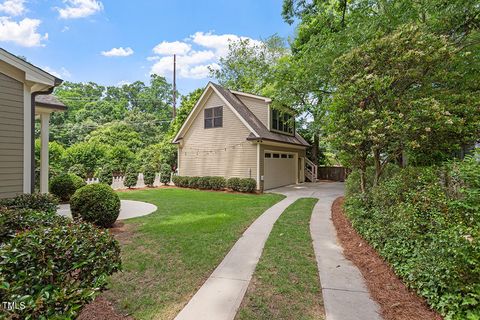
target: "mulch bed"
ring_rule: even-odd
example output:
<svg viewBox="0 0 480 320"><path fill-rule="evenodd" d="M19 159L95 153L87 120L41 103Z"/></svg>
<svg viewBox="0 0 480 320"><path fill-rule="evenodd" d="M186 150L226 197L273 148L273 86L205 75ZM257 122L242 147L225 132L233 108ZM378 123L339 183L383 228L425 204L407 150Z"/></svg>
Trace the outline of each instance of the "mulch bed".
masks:
<svg viewBox="0 0 480 320"><path fill-rule="evenodd" d="M395 274L389 264L382 259L379 255L353 228L350 222L345 215L342 208L344 200L344 197L339 197L334 202L332 206L332 219L337 231L337 235L343 248L346 258L352 261L360 270L366 281L366 284L374 300L376 300L381 309L381 314L384 320L416 320L420 319L425 320L441 320L442 318L439 314L429 308L424 299L408 289L403 283Z"/></svg>
<svg viewBox="0 0 480 320"><path fill-rule="evenodd" d="M112 304L106 299L100 295L92 302L83 308L77 320L134 320L134 318L127 315L123 315L116 311Z"/></svg>

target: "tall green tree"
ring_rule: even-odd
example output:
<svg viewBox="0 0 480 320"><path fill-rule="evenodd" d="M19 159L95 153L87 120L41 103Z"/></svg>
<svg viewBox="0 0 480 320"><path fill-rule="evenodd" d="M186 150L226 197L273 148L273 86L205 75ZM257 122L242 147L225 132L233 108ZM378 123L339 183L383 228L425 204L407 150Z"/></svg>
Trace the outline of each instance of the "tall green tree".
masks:
<svg viewBox="0 0 480 320"><path fill-rule="evenodd" d="M221 85L232 89L260 95L267 93L269 85L273 82L275 66L278 60L288 52L283 39L275 35L259 42L248 39L230 42L228 53L225 57L220 58L219 64L220 68L216 69L211 69L211 76L219 81Z"/></svg>
<svg viewBox="0 0 480 320"><path fill-rule="evenodd" d="M447 156L457 149L464 143L473 143L480 129L478 110L480 98L473 98L471 90L463 90L455 84L461 79L456 71L457 63L456 48L447 37L434 34L412 25L405 25L389 35L366 43L337 59L333 71L333 77L336 87L329 113L329 118L331 141L350 165L361 170L362 176L362 190L365 191L365 174L368 159L372 159L375 169L374 185L377 184L386 164L395 160L404 153L415 153L420 148L445 152Z"/></svg>

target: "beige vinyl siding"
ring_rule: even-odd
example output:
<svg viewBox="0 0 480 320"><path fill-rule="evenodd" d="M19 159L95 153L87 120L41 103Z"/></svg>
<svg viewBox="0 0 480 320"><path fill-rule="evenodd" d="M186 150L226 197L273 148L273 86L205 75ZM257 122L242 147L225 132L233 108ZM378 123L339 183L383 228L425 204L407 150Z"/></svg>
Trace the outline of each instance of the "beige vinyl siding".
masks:
<svg viewBox="0 0 480 320"><path fill-rule="evenodd" d="M23 142L24 128L23 121L24 117L23 112L23 84L1 73L0 74L0 198L5 198L14 196L23 192Z"/></svg>
<svg viewBox="0 0 480 320"><path fill-rule="evenodd" d="M244 96L240 95L236 95L255 115L268 129L269 125L268 121L269 117L268 113L269 111L268 104L263 100L258 99Z"/></svg>
<svg viewBox="0 0 480 320"><path fill-rule="evenodd" d="M222 176L227 178L232 177L250 177L256 179L256 171L257 163L256 159L257 151L256 145L246 140L250 132L249 130L216 93L212 93L207 100L183 138L181 147L179 149L179 175L188 176ZM223 106L223 127L204 129L204 108Z"/></svg>

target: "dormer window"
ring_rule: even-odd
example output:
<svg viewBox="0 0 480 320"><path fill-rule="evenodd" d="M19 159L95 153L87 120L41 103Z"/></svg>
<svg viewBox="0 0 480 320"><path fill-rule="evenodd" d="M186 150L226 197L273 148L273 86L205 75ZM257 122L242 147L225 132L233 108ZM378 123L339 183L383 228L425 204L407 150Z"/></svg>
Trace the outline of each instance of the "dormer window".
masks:
<svg viewBox="0 0 480 320"><path fill-rule="evenodd" d="M223 107L222 106L218 107L208 108L204 109L204 125L205 129L209 128L213 128L222 127L223 125Z"/></svg>
<svg viewBox="0 0 480 320"><path fill-rule="evenodd" d="M274 109L272 109L271 112L271 125L270 127L272 131L275 131L283 133L292 135L294 134L295 126L294 116L291 114Z"/></svg>

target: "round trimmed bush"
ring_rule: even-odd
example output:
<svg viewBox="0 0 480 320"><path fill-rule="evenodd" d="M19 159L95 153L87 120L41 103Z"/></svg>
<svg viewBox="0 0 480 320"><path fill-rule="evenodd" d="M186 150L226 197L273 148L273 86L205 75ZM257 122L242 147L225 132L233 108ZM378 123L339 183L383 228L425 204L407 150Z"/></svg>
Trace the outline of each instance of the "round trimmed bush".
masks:
<svg viewBox="0 0 480 320"><path fill-rule="evenodd" d="M81 218L85 221L93 223L98 226L106 228L111 227L118 218L120 210L120 200L118 196L111 187L104 184L91 184L77 190L71 198L70 202L72 215L75 218Z"/></svg>
<svg viewBox="0 0 480 320"><path fill-rule="evenodd" d="M75 192L77 190L82 187L86 185L85 181L77 175L70 173L62 174L55 177L50 181L50 192L56 196L62 201L69 201L71 197Z"/></svg>

